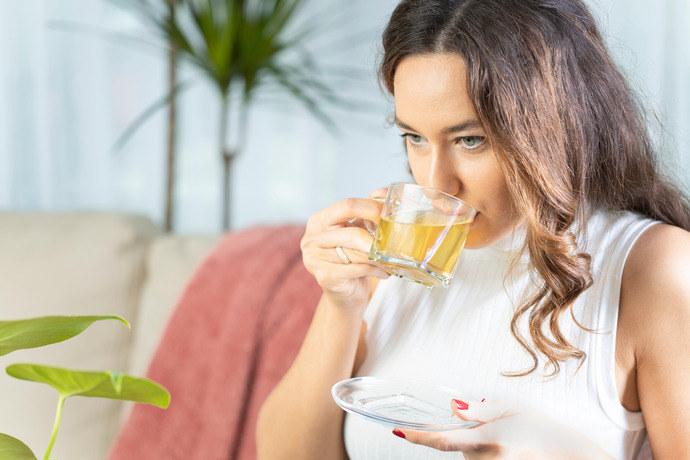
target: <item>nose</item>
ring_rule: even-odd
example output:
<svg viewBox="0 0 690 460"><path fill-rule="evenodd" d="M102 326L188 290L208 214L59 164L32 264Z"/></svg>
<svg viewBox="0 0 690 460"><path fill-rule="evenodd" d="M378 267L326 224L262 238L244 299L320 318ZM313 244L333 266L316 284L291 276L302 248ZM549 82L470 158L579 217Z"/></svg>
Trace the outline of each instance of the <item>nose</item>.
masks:
<svg viewBox="0 0 690 460"><path fill-rule="evenodd" d="M431 163L429 171L428 185L436 189L444 192L453 196L458 195L461 190L461 183L460 178L456 170L456 167L444 151L435 149L432 153L431 158Z"/></svg>

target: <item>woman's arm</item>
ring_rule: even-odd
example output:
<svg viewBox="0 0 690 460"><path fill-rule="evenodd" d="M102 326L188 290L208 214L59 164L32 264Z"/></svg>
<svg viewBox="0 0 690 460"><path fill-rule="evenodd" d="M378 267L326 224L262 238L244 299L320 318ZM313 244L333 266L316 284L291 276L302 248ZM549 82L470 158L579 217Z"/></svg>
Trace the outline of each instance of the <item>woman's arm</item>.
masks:
<svg viewBox="0 0 690 460"><path fill-rule="evenodd" d="M324 296L318 307L307 335L294 364L266 400L260 412L257 428L258 459L346 459L342 436L343 411L332 401L330 389L336 382L351 377L362 322L361 315L334 308Z"/></svg>
<svg viewBox="0 0 690 460"><path fill-rule="evenodd" d="M627 261L623 276L618 331L620 338L630 343L630 353L634 359L634 376L622 393L627 396L629 409L637 403L643 413L655 460L690 458L690 330L690 233L675 227L664 225L655 225L643 233L633 247ZM616 358L626 359L624 355ZM634 394L637 399L628 396Z"/></svg>
<svg viewBox="0 0 690 460"><path fill-rule="evenodd" d="M347 222L356 216L377 222L380 208L374 201L353 199L343 201L315 214L309 221L302 243L303 259L306 267L315 277L324 291L305 339L295 361L284 377L268 397L261 409L257 426L257 444L258 458L272 460L291 459L346 459L342 435L343 412L333 401L330 391L332 386L339 381L351 377L355 364L363 359L364 338L363 314L371 293L370 277L385 278L389 276L370 262L366 256L373 238L366 231L356 227L348 227ZM351 263L345 265L334 250L337 245L343 248Z"/></svg>

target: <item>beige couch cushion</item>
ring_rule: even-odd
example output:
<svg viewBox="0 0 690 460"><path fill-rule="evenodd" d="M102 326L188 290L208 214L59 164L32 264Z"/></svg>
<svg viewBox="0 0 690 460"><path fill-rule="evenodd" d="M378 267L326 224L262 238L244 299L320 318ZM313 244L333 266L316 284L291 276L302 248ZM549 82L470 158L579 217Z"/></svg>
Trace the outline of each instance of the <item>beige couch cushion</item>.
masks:
<svg viewBox="0 0 690 460"><path fill-rule="evenodd" d="M147 218L126 215L91 213L58 214L18 213L0 213L0 318L9 319L58 314L119 314L133 323L144 277L146 255L151 241L159 232ZM42 348L17 352L0 358L2 372L0 382L0 431L23 440L41 459L49 441L58 394L48 386L16 380L4 374L4 367L13 362L28 362L84 369L126 370L128 353L133 333L118 321L97 322L79 336L66 342ZM67 401L63 414L63 422L51 458L75 460L96 460L104 458L117 429L123 406L121 402L87 398L74 398Z"/></svg>
<svg viewBox="0 0 690 460"><path fill-rule="evenodd" d="M152 244L147 261L147 280L144 287L138 314L132 325L134 340L129 367L129 371L137 375L144 375L170 317L190 277L198 265L220 239L216 236L183 236L166 235L158 238Z"/></svg>

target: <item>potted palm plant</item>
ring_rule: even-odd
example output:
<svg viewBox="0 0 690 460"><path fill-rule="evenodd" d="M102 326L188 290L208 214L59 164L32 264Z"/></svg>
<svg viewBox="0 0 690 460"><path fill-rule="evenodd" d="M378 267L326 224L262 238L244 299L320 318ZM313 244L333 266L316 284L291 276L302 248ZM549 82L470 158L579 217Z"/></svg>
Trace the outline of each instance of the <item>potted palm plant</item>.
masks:
<svg viewBox="0 0 690 460"><path fill-rule="evenodd" d="M125 0L171 48L170 62L182 61L190 64L216 88L220 101L218 150L223 170L222 195L222 219L224 230L231 226L232 165L245 146L249 108L262 88L279 88L305 107L322 122L332 126L324 106L342 102L325 82L322 71L305 46L319 31L317 21L308 20L301 26L295 24L298 13L306 4L306 0ZM189 81L177 82L171 65L170 82L170 93L147 110L126 132L124 139L138 128L154 110L174 100L174 96L189 86ZM169 178L167 212L169 216L172 205L172 179ZM229 124L231 109L236 114L237 124ZM169 157L169 169L174 161Z"/></svg>

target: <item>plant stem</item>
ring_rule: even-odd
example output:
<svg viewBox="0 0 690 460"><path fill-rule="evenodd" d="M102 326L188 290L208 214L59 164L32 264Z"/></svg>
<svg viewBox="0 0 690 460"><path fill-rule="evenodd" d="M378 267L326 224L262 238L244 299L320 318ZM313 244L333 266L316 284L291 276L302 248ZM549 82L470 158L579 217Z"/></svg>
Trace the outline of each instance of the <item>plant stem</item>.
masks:
<svg viewBox="0 0 690 460"><path fill-rule="evenodd" d="M226 148L228 133L228 123L229 95L223 95L220 132L221 153L223 160L223 230L229 230L231 226L232 210L231 199L232 201L232 164L244 147L247 131L250 95L245 92L242 97L242 99L239 109L239 119L237 125L237 138L233 148Z"/></svg>
<svg viewBox="0 0 690 460"><path fill-rule="evenodd" d="M249 113L250 95L248 92L244 92L240 109L238 127L237 141L236 145L234 149L234 153L237 154L244 150L244 146L246 142L248 121Z"/></svg>
<svg viewBox="0 0 690 460"><path fill-rule="evenodd" d="M66 399L62 394L60 394L57 407L56 415L52 432L50 441L46 452L44 456L43 460L48 460L57 436L61 420L63 406Z"/></svg>
<svg viewBox="0 0 690 460"><path fill-rule="evenodd" d="M177 48L172 37L169 41L170 47L168 57L168 84L171 95L169 103L168 122L167 157L167 170L165 190L165 209L164 230L171 233L173 225L175 178L176 120L176 96L174 92L177 81ZM175 23L175 5L178 0L168 0L169 21L171 25Z"/></svg>
<svg viewBox="0 0 690 460"><path fill-rule="evenodd" d="M231 164L233 157L232 153L226 148L227 138L229 99L229 93L224 93L222 97L219 132L220 151L223 164L222 202L223 207L222 212L223 219L222 220L223 230L226 231L230 228L231 205L230 196Z"/></svg>

